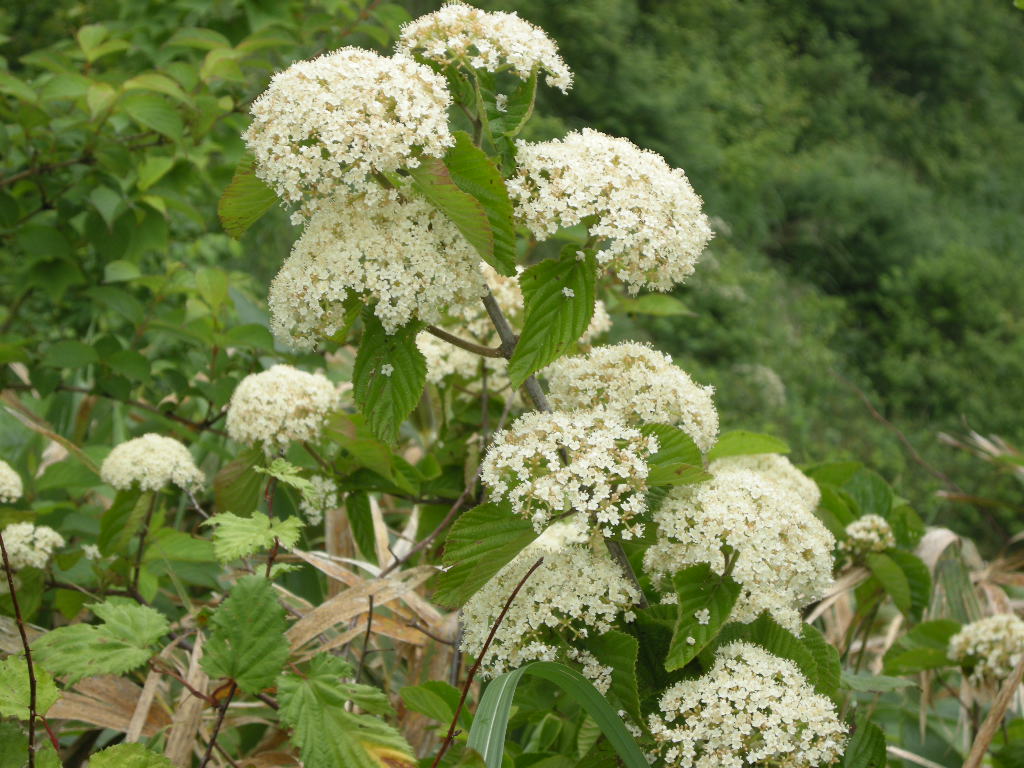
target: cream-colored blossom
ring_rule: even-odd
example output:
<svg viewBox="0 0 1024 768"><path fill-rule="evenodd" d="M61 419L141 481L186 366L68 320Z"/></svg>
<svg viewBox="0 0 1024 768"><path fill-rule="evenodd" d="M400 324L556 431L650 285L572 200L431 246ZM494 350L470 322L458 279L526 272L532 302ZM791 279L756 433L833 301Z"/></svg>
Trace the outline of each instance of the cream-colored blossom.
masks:
<svg viewBox="0 0 1024 768"><path fill-rule="evenodd" d="M94 544L84 544L81 549L87 560L94 561L102 559L102 554L98 546Z"/></svg>
<svg viewBox="0 0 1024 768"><path fill-rule="evenodd" d="M268 456L287 446L291 442L318 441L327 416L339 405L339 393L334 384L322 374L311 374L287 365L276 365L265 371L247 376L237 386L229 402L226 425L228 434L233 440L248 445L261 444Z"/></svg>
<svg viewBox="0 0 1024 768"><path fill-rule="evenodd" d="M413 320L435 323L441 320L445 311L458 311L467 303L479 304L485 288L477 254L447 217L423 199L404 200L384 193L369 193L365 196L334 199L312 217L271 286L268 302L271 314L271 329L279 340L299 348L312 348L343 326L346 315L345 301L352 297L375 304L374 312L389 334Z"/></svg>
<svg viewBox="0 0 1024 768"><path fill-rule="evenodd" d="M700 679L681 681L667 690L659 702L660 714L651 714L649 724L665 764L674 768L746 768L750 766L770 766L782 768L809 768L832 765L840 762L847 738L846 727L839 718L833 701L815 691L792 661L776 657L758 646L744 642L735 642L718 649L711 669Z"/></svg>
<svg viewBox="0 0 1024 768"><path fill-rule="evenodd" d="M475 655L479 653L498 615L519 582L534 563L543 556L544 562L526 581L497 630L492 643L482 663L481 672L490 678L534 660L564 660L553 640L558 638L571 644L577 639L606 632L613 627L618 616L637 602L639 594L610 556L600 539L590 541L579 521L564 521L553 524L486 583L464 606L462 614L464 628L462 650ZM583 673L600 686L610 682L610 671L584 650L573 649L567 657L583 665Z"/></svg>
<svg viewBox="0 0 1024 768"><path fill-rule="evenodd" d="M12 570L18 570L27 567L32 567L42 569L46 567L55 549L64 546L65 540L59 533L47 526L36 526L28 522L9 524L2 531L5 546Z"/></svg>
<svg viewBox="0 0 1024 768"><path fill-rule="evenodd" d="M274 75L267 90L251 106L253 121L242 137L256 158L256 174L273 187L282 199L291 203L329 197L345 187L363 188L366 176L419 166L421 156L441 157L454 142L448 127L447 111L451 101L444 78L406 56L385 57L363 48L346 47L308 61L301 61Z"/></svg>
<svg viewBox="0 0 1024 768"><path fill-rule="evenodd" d="M508 499L515 513L531 519L538 531L543 529L555 514L577 512L585 517L591 530L628 539L643 534L643 525L634 518L646 511L647 458L658 450L657 438L645 436L607 412L595 410L566 412L534 412L523 415L508 428L495 434L482 465L481 477L494 499Z"/></svg>
<svg viewBox="0 0 1024 768"><path fill-rule="evenodd" d="M509 70L522 80L528 80L535 70L545 72L547 84L566 92L571 86L572 74L558 53L557 44L540 28L522 19L515 13L483 11L461 2L447 2L438 10L420 17L403 26L397 48L400 54L411 56L417 55L445 66L452 64L495 73ZM502 111L499 100L498 109Z"/></svg>
<svg viewBox="0 0 1024 768"><path fill-rule="evenodd" d="M549 395L552 406L557 409L606 407L634 426L648 422L677 425L692 438L701 451L706 452L714 445L718 431L718 415L712 400L713 387L698 385L666 355L645 344L626 342L615 345L595 347L585 355L560 358L543 372L549 383Z"/></svg>
<svg viewBox="0 0 1024 768"><path fill-rule="evenodd" d="M333 479L321 476L312 476L310 480L311 486L309 490L304 492L300 505L300 509L310 525L318 525L322 520L325 512L338 507L338 487Z"/></svg>
<svg viewBox="0 0 1024 768"><path fill-rule="evenodd" d="M795 467L785 455L773 453L763 453L725 457L712 462L709 468L710 473L733 470L746 470L763 477L774 485L780 493L785 494L783 502L787 505L811 512L817 509L821 498L820 490L817 484Z"/></svg>
<svg viewBox="0 0 1024 768"><path fill-rule="evenodd" d="M456 346L424 331L417 336L417 344L427 361L428 381L437 385L453 375L471 381L480 374L481 361L487 372L489 392L501 392L510 385L507 375L508 362L505 358L493 357L483 358L475 353ZM500 339L482 303L478 302L462 304L449 313L449 317L440 325L444 330L473 343L493 348L500 347ZM480 267L497 304L513 327L522 327L524 302L517 276L507 277L500 274L489 265L481 262ZM603 301L597 299L591 323L578 342L584 345L611 328L611 319ZM471 384L467 391L475 395L479 390Z"/></svg>
<svg viewBox="0 0 1024 768"><path fill-rule="evenodd" d="M615 272L633 294L643 287L665 292L688 277L713 233L699 198L692 189L683 171L671 168L659 154L638 148L627 139L611 137L588 128L561 139L538 143L517 142L518 173L507 182L517 216L539 239L547 239L559 229L592 220L588 227L589 234L605 246L595 254L599 264Z"/></svg>
<svg viewBox="0 0 1024 768"><path fill-rule="evenodd" d="M23 494L23 485L20 475L6 462L0 459L0 503L11 503L19 499Z"/></svg>
<svg viewBox="0 0 1024 768"><path fill-rule="evenodd" d="M882 517L876 514L867 514L846 526L845 531L848 537L841 545L841 549L855 556L862 556L874 552L881 552L896 546L895 536L889 523Z"/></svg>
<svg viewBox="0 0 1024 768"><path fill-rule="evenodd" d="M113 449L102 463L100 474L104 482L119 490L125 490L135 486L144 491L157 491L172 483L184 490L191 490L203 484L206 476L197 468L193 458L187 447L175 439L151 433L120 443Z"/></svg>
<svg viewBox="0 0 1024 768"><path fill-rule="evenodd" d="M973 667L970 677L977 685L998 685L1007 679L1024 657L1024 621L1014 614L1006 613L987 617L966 625L949 640L949 657L961 664Z"/></svg>
<svg viewBox="0 0 1024 768"><path fill-rule="evenodd" d="M658 527L658 540L645 552L644 567L659 585L690 564L708 563L717 574L726 572L725 546L739 553L730 576L742 587L730 618L748 623L766 609L780 625L799 634L802 623L800 609L823 596L832 583L834 537L812 513L786 503L788 495L764 476L742 469L718 470L711 479L698 485L675 487L653 517Z"/></svg>

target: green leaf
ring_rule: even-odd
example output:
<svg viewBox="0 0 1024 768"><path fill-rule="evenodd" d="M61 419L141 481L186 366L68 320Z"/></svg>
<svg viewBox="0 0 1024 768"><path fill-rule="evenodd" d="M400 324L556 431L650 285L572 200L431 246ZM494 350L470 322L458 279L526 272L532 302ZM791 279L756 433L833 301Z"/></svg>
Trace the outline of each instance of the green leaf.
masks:
<svg viewBox="0 0 1024 768"><path fill-rule="evenodd" d="M274 338L266 326L258 323L249 323L232 327L225 335L225 345L235 347L246 347L271 353L275 347Z"/></svg>
<svg viewBox="0 0 1024 768"><path fill-rule="evenodd" d="M175 162L174 158L161 156L149 155L137 169L138 178L137 185L141 191L145 191L151 187L165 175L169 172Z"/></svg>
<svg viewBox="0 0 1024 768"><path fill-rule="evenodd" d="M665 660L665 670L672 671L684 667L706 646L713 640L729 617L740 591L740 585L731 579L715 573L707 563L700 563L681 570L673 577L673 585L678 598L676 622L669 650Z"/></svg>
<svg viewBox="0 0 1024 768"><path fill-rule="evenodd" d="M0 768L23 768L27 762L28 746L27 735L19 724L8 721L0 721Z"/></svg>
<svg viewBox="0 0 1024 768"><path fill-rule="evenodd" d="M180 141L184 127L181 118L175 109L162 97L156 94L144 91L131 91L122 96L119 106L137 123L143 128L155 131L175 141Z"/></svg>
<svg viewBox="0 0 1024 768"><path fill-rule="evenodd" d="M374 433L382 440L393 445L397 440L401 424L418 404L426 383L426 361L416 344L416 337L420 329L417 323L411 323L389 336L370 307L364 313L364 332L353 368L354 398Z"/></svg>
<svg viewBox="0 0 1024 768"><path fill-rule="evenodd" d="M97 542L104 555L128 555L131 541L143 523L152 505L158 503L159 497L153 492L141 492L136 488L118 491L113 503L103 514L100 523L100 532Z"/></svg>
<svg viewBox="0 0 1024 768"><path fill-rule="evenodd" d="M240 517L225 511L212 517L202 524L214 527L213 540L214 551L218 560L226 563L272 547L276 538L286 548L296 545L304 525L298 517L271 520L268 516L260 512L255 512L249 517Z"/></svg>
<svg viewBox="0 0 1024 768"><path fill-rule="evenodd" d="M446 154L444 161L452 180L456 186L479 202L483 209L491 232L493 245L489 253L480 251L481 256L502 275L510 276L515 273L516 259L516 236L512 216L513 209L504 180L497 168L488 156L474 144L471 137L463 131L454 132L455 144Z"/></svg>
<svg viewBox="0 0 1024 768"><path fill-rule="evenodd" d="M149 750L141 744L133 743L115 745L92 755L89 760L89 768L173 768L171 761L165 757Z"/></svg>
<svg viewBox="0 0 1024 768"><path fill-rule="evenodd" d="M687 308L681 300L669 294L653 293L637 297L621 297L615 303L611 312L621 314L639 314L666 317L675 317L682 316L693 317L697 315Z"/></svg>
<svg viewBox="0 0 1024 768"><path fill-rule="evenodd" d="M896 563L903 573L910 591L910 605L909 614L915 621L919 621L930 604L932 584L930 571L923 561L912 553L896 549L890 549L884 554Z"/></svg>
<svg viewBox="0 0 1024 768"><path fill-rule="evenodd" d="M217 209L219 219L226 233L237 239L259 219L277 203L277 195L270 186L255 175L255 157L248 153L238 164L232 180L221 196Z"/></svg>
<svg viewBox="0 0 1024 768"><path fill-rule="evenodd" d="M690 437L678 427L660 424L644 424L640 430L646 435L655 435L660 443L659 451L647 459L649 470L647 481L648 487L669 486L697 483L711 478L704 470L702 457L699 449Z"/></svg>
<svg viewBox="0 0 1024 768"><path fill-rule="evenodd" d="M839 653L835 646L828 642L822 633L812 625L805 623L802 628L801 642L814 658L817 670L816 676L810 682L822 693L833 699L837 699L842 671Z"/></svg>
<svg viewBox="0 0 1024 768"><path fill-rule="evenodd" d="M841 487L856 504L860 511L860 515L876 514L888 520L894 499L894 495L888 483L876 472L866 469L860 469Z"/></svg>
<svg viewBox="0 0 1024 768"><path fill-rule="evenodd" d="M368 493L362 492L356 492L348 495L345 503L347 514L354 539L363 558L373 563L377 563L376 546L376 538Z"/></svg>
<svg viewBox="0 0 1024 768"><path fill-rule="evenodd" d="M244 516L252 513L258 506L264 483L263 478L254 470L263 461L263 452L253 447L242 453L239 457L224 465L218 472L214 479L215 506L218 511L233 511Z"/></svg>
<svg viewBox="0 0 1024 768"><path fill-rule="evenodd" d="M124 376L132 381L145 382L150 379L150 364L148 359L136 350L124 349L113 353L104 359L104 363L114 372Z"/></svg>
<svg viewBox="0 0 1024 768"><path fill-rule="evenodd" d="M538 77L536 68L529 78L518 85L512 93L508 94L504 110L499 111L496 106L495 94L492 89L485 89L481 78L481 88L486 106L487 116L492 135L513 138L518 135L533 114Z"/></svg>
<svg viewBox="0 0 1024 768"><path fill-rule="evenodd" d="M786 454L790 451L789 446L781 440L770 435L741 430L736 430L722 434L707 456L710 461L732 456L768 453Z"/></svg>
<svg viewBox="0 0 1024 768"><path fill-rule="evenodd" d="M99 356L93 347L78 341L68 341L55 342L48 347L42 361L43 365L61 368L78 368L99 362Z"/></svg>
<svg viewBox="0 0 1024 768"><path fill-rule="evenodd" d="M841 678L841 684L844 689L858 692L883 693L915 686L915 682L903 678L883 675L859 674L843 671Z"/></svg>
<svg viewBox="0 0 1024 768"><path fill-rule="evenodd" d="M869 553L864 560L868 568L881 585L884 591L891 596L897 607L905 614L910 615L912 605L911 588L906 575L897 563L885 553Z"/></svg>
<svg viewBox="0 0 1024 768"><path fill-rule="evenodd" d="M303 469L282 458L275 458L268 467L257 467L254 471L273 477L282 483L298 490L304 495L312 490L312 485L311 481L302 476Z"/></svg>
<svg viewBox="0 0 1024 768"><path fill-rule="evenodd" d="M557 685L577 704L583 708L595 722L628 768L649 768L645 757L624 726L620 717L589 681L573 670L561 664L550 662L534 662L496 678L488 685L477 709L467 744L482 755L488 768L501 768L506 734L516 688L523 675L528 674L539 677Z"/></svg>
<svg viewBox="0 0 1024 768"><path fill-rule="evenodd" d="M137 265L131 262L123 260L117 260L107 263L104 269L104 282L108 283L130 281L140 277L141 273Z"/></svg>
<svg viewBox="0 0 1024 768"><path fill-rule="evenodd" d="M22 655L12 655L0 661L0 716L10 717L25 721L29 721L30 685L27 663ZM44 716L58 699L60 694L50 674L38 665L33 665L36 682L36 713Z"/></svg>
<svg viewBox="0 0 1024 768"><path fill-rule="evenodd" d="M250 575L239 580L209 621L213 629L202 659L202 667L211 678L227 678L233 680L246 693L254 694L272 685L288 658L289 646L285 633L287 626L284 608L279 604L271 581L257 575Z"/></svg>
<svg viewBox="0 0 1024 768"><path fill-rule="evenodd" d="M88 606L104 622L98 625L78 624L57 628L38 638L33 644L34 657L49 671L55 675L67 678L67 683L72 684L86 677L104 674L124 674L148 662L155 652L152 646L168 632L170 626L165 616L154 609L123 598L111 598L103 603Z"/></svg>
<svg viewBox="0 0 1024 768"><path fill-rule="evenodd" d="M494 262L494 235L482 204L471 195L461 190L452 179L450 171L440 158L425 158L417 168L410 170L414 189L439 210L450 220L487 263Z"/></svg>
<svg viewBox="0 0 1024 768"><path fill-rule="evenodd" d="M962 628L960 623L947 619L939 619L920 623L896 641L893 647L885 655L883 672L888 675L901 675L912 674L923 670L950 666L955 663L946 655L950 639Z"/></svg>
<svg viewBox="0 0 1024 768"><path fill-rule="evenodd" d="M277 681L281 720L293 729L292 741L301 751L304 766L310 768L411 768L417 764L411 750L399 732L379 718L345 711L347 703L352 700L353 686L340 682L340 678L351 675L352 670L344 661L324 654L315 656L305 677L289 673L280 676Z"/></svg>
<svg viewBox="0 0 1024 768"><path fill-rule="evenodd" d="M564 248L559 258L544 260L523 272L519 279L525 303L524 319L522 333L509 363L508 375L514 387L518 388L531 375L570 350L590 324L595 305L595 261L592 253L581 259L577 258L575 245Z"/></svg>
<svg viewBox="0 0 1024 768"><path fill-rule="evenodd" d="M166 75L156 72L146 72L126 80L123 84L124 91L139 90L148 90L169 96L181 103L190 106L192 105L192 99L181 87L176 81Z"/></svg>
<svg viewBox="0 0 1024 768"><path fill-rule="evenodd" d="M488 502L461 515L451 529L446 539L443 560L448 569L437 577L434 601L449 607L459 607L503 567L538 536L529 521L513 514L507 502Z"/></svg>
<svg viewBox="0 0 1024 768"><path fill-rule="evenodd" d="M446 725L450 723L457 707L460 696L460 691L447 683L442 681L433 680L414 686L408 686L401 689L400 695L407 709L420 713L434 720ZM460 722L465 721L468 715L467 709L460 713Z"/></svg>
<svg viewBox="0 0 1024 768"><path fill-rule="evenodd" d="M639 647L637 639L632 636L612 629L602 635L590 638L586 642L587 647L602 665L612 667L611 684L608 693L620 704L622 709L638 724L643 722L640 706L636 669Z"/></svg>
<svg viewBox="0 0 1024 768"><path fill-rule="evenodd" d="M862 717L858 721L849 741L841 764L842 768L884 768L887 761L886 745L884 733L877 725L868 721L867 717Z"/></svg>

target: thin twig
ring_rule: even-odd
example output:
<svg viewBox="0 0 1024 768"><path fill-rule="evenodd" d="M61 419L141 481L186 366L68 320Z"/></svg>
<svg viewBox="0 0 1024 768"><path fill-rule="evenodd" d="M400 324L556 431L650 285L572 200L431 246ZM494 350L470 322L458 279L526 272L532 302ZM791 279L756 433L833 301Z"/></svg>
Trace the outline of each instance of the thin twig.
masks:
<svg viewBox="0 0 1024 768"><path fill-rule="evenodd" d="M226 713L237 687L233 681L230 681L228 693L220 706L217 719L203 758L200 764L199 768L206 768L211 758L213 749L216 745L217 738L223 724Z"/></svg>
<svg viewBox="0 0 1024 768"><path fill-rule="evenodd" d="M16 621L24 650L29 680L29 712L28 735L28 768L35 768L35 749L34 745L35 729L35 722L37 715L37 685L28 637L16 592L12 569L2 534L0 532L0 549Z"/></svg>
<svg viewBox="0 0 1024 768"><path fill-rule="evenodd" d="M435 326L430 325L424 329L429 333L453 345L481 356L493 358L502 358L506 355L501 348L494 348L481 345L469 341L456 336Z"/></svg>
<svg viewBox="0 0 1024 768"><path fill-rule="evenodd" d="M431 639L439 643L451 646L455 645L454 641L448 640L433 633L413 620L406 624L407 627L413 628Z"/></svg>
<svg viewBox="0 0 1024 768"><path fill-rule="evenodd" d="M159 494L155 491L151 491L152 495L148 510L141 529L138 536L138 545L135 560L133 574L130 589L134 592L138 592L144 549L149 527L159 499Z"/></svg>
<svg viewBox="0 0 1024 768"><path fill-rule="evenodd" d="M267 517L272 520L273 518L273 509L274 493L276 488L277 478L271 476L268 481L264 494L264 499L267 506ZM273 545L268 555L266 565L265 578L270 578L272 567L280 549L280 541L276 536Z"/></svg>
<svg viewBox="0 0 1024 768"><path fill-rule="evenodd" d="M202 693L193 686L173 668L166 667L158 663L156 659L151 659L149 665L153 670L171 677L180 683L194 696L202 700L211 705L216 705L216 701L212 696Z"/></svg>
<svg viewBox="0 0 1024 768"><path fill-rule="evenodd" d="M310 445L308 441L303 441L302 444L307 453L327 472L333 474L334 470L328 462Z"/></svg>
<svg viewBox="0 0 1024 768"><path fill-rule="evenodd" d="M483 646L468 674L461 693L460 699L445 739L440 748L430 768L436 768L443 756L454 740L458 720L474 678L487 652L496 632L519 592L529 578L543 562L543 556L535 562L517 584L491 628Z"/></svg>

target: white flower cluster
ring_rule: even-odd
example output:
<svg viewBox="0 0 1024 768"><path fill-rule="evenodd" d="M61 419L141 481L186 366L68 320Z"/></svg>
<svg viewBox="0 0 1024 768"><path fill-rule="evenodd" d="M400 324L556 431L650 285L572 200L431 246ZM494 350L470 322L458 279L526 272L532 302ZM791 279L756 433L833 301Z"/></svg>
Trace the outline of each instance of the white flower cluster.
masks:
<svg viewBox="0 0 1024 768"><path fill-rule="evenodd" d="M0 503L11 503L22 497L23 492L23 486L21 478L17 473L7 462L0 460Z"/></svg>
<svg viewBox="0 0 1024 768"><path fill-rule="evenodd" d="M226 425L229 438L247 445L261 444L268 456L294 441L314 441L318 440L327 415L339 405L339 394L334 384L322 374L310 374L287 365L275 365L266 371L246 376L236 388L229 402Z"/></svg>
<svg viewBox="0 0 1024 768"><path fill-rule="evenodd" d="M681 768L745 768L749 766L776 766L782 768L807 768L837 764L841 758L846 741L846 728L839 718L834 705L827 697L816 693L793 662L773 656L758 646L744 642L735 642L718 649L712 668L700 679L681 681L666 691L659 704L663 716L651 715L649 724L666 765Z"/></svg>
<svg viewBox="0 0 1024 768"><path fill-rule="evenodd" d="M592 408L603 406L633 426L647 422L677 425L692 438L702 452L707 452L714 444L717 437L719 422L712 398L714 387L698 385L666 355L644 344L628 342L610 346L598 346L585 355L560 358L543 372L549 383L549 395L552 406L557 409Z"/></svg>
<svg viewBox="0 0 1024 768"><path fill-rule="evenodd" d="M461 376L470 381L479 374L482 359L488 375L488 389L493 392L502 391L510 385L507 376L508 361L503 358L482 358L474 353L451 344L426 332L421 332L417 338L417 344L427 361L428 381L437 384L452 376ZM442 328L468 341L493 348L500 346L500 339L482 303L478 302L459 304L449 312L451 320L442 324ZM517 277L507 277L500 274L489 265L481 262L480 266L486 282L502 312L513 326L521 326L524 309L524 301ZM578 342L585 344L611 328L611 319L603 302L596 300L592 321Z"/></svg>
<svg viewBox="0 0 1024 768"><path fill-rule="evenodd" d="M523 81L529 79L535 70L545 71L547 84L566 92L571 86L572 74L558 53L557 45L543 30L520 18L516 13L486 12L457 1L447 3L438 10L406 24L402 29L397 49L401 55L418 55L442 65L459 64L493 73L510 70Z"/></svg>
<svg viewBox="0 0 1024 768"><path fill-rule="evenodd" d="M780 625L798 634L801 630L801 608L821 597L832 583L834 537L812 513L786 502L790 496L763 476L745 470L718 470L710 480L695 486L683 486L673 489L653 518L658 526L658 541L645 552L644 568L659 584L690 564L707 563L720 575L726 570L725 546L738 553L731 575L742 588L731 615L732 619L748 623L766 609Z"/></svg>
<svg viewBox="0 0 1024 768"><path fill-rule="evenodd" d="M481 478L493 497L508 500L516 513L531 519L536 530L543 530L554 514L577 512L584 516L592 530L607 536L621 535L625 540L643 534L643 525L634 519L646 510L647 458L658 450L658 441L625 424L613 415L600 410L564 412L534 412L523 415L508 428L496 433L482 465Z"/></svg>
<svg viewBox="0 0 1024 768"><path fill-rule="evenodd" d="M135 485L143 491L157 491L172 483L184 490L191 490L203 484L206 476L196 466L193 458L187 447L175 439L151 433L129 440L116 446L107 456L101 465L100 476L103 481L118 490L126 490Z"/></svg>
<svg viewBox="0 0 1024 768"><path fill-rule="evenodd" d="M774 453L764 453L725 457L710 463L709 471L713 474L719 472L740 469L755 473L773 484L779 492L785 494L784 504L809 512L814 512L820 503L821 495L820 490L816 483L796 468L786 456Z"/></svg>
<svg viewBox="0 0 1024 768"><path fill-rule="evenodd" d="M405 56L385 57L363 48L346 47L312 60L298 62L273 77L269 87L251 106L253 121L242 137L256 158L256 174L273 187L284 201L295 202L331 196L344 186L362 188L368 175L418 166L421 155L441 157L454 142L448 127L447 111L451 100L443 77Z"/></svg>
<svg viewBox="0 0 1024 768"><path fill-rule="evenodd" d="M64 538L52 528L45 526L35 526L28 522L9 524L2 531L3 538L12 570L18 570L26 567L45 568L55 549L65 544Z"/></svg>
<svg viewBox="0 0 1024 768"><path fill-rule="evenodd" d="M304 492L300 505L300 510L310 525L318 525L323 519L323 513L338 507L338 487L333 479L321 476L314 476L310 478L311 488Z"/></svg>
<svg viewBox="0 0 1024 768"><path fill-rule="evenodd" d="M688 277L713 233L700 201L682 170L671 168L659 154L638 148L627 139L611 137L588 128L561 139L538 143L517 142L518 174L507 181L518 218L541 240L553 235L558 228L573 226L593 217L588 233L606 243L596 256L599 263L614 271L634 294L642 287L664 291Z"/></svg>
<svg viewBox="0 0 1024 768"><path fill-rule="evenodd" d="M478 303L486 291L477 254L446 216L423 199L402 200L393 194L368 190L364 195L333 199L312 217L271 286L268 301L271 314L271 329L278 339L299 348L311 348L344 325L345 301L351 296L377 302L374 311L389 334L413 320L438 323L446 309L457 311L464 303Z"/></svg>
<svg viewBox="0 0 1024 768"><path fill-rule="evenodd" d="M896 541L890 524L882 517L876 514L867 514L847 525L845 529L848 539L841 544L841 549L855 556L862 556L869 553L880 552L896 546Z"/></svg>
<svg viewBox="0 0 1024 768"><path fill-rule="evenodd" d="M970 679L979 685L990 684L1000 684L1009 677L1024 656L1024 621L1014 614L1006 613L984 618L966 625L949 640L949 656L960 664L974 664Z"/></svg>
<svg viewBox="0 0 1024 768"><path fill-rule="evenodd" d="M612 628L618 615L626 610L626 620L633 619L629 610L639 598L639 594L612 559L600 541L590 542L576 521L564 521L552 525L484 585L465 605L462 612L464 627L462 650L475 655L479 653L497 617L518 583L537 560L543 556L544 562L526 581L499 627L481 666L481 672L491 678L533 660L557 660L559 655L558 647L550 642L554 637L563 639L586 638L590 632L601 634ZM586 651L577 651L568 655L583 664L584 674L597 682L608 681L609 673Z"/></svg>

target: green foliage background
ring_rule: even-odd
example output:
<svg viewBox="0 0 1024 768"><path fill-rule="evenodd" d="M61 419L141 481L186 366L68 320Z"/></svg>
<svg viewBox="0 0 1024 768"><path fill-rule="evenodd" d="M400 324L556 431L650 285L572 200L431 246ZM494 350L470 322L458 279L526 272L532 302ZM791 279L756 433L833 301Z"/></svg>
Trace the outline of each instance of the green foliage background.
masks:
<svg viewBox="0 0 1024 768"><path fill-rule="evenodd" d="M630 138L686 170L714 219L718 235L689 287L679 291L694 316L616 318L619 335L652 339L702 381L715 383L725 426L773 431L789 439L799 458L856 456L880 468L929 518L1001 541L1023 501L1019 485L935 440L938 431L999 433L1012 442L1024 440L1024 317L1022 95L1023 15L1004 0L898 2L894 0L549 1L481 2L491 9L517 10L557 38L578 79L568 97L542 88L543 112L560 116L531 123L529 138L547 138L583 125ZM265 286L287 252L291 234L281 212L263 219L239 244L224 236L214 216L215 202L239 159L248 103L286 62L345 44L384 45L401 20L436 7L436 3L154 2L18 4L0 13L3 109L0 239L1 355L5 361L102 361L97 382L83 382L55 367L34 376L36 388L96 386L114 401L136 397L157 403L173 391L204 400L213 414L271 341L260 328ZM1002 497L1005 508L950 506L933 495L945 484L909 456L896 431L968 495ZM251 356L227 360L208 350L243 341ZM145 72L171 78L126 91L121 84ZM855 387L893 424L888 428L868 412ZM158 347L159 363L137 353L142 342ZM91 436L113 444L125 429L113 418L110 436ZM75 40L75 30L100 21L105 26ZM67 398L52 406L72 418ZM216 32L188 38L193 26ZM203 411L175 415L203 421Z"/></svg>

